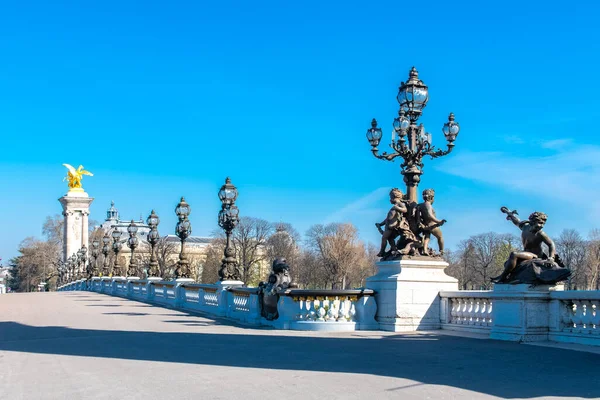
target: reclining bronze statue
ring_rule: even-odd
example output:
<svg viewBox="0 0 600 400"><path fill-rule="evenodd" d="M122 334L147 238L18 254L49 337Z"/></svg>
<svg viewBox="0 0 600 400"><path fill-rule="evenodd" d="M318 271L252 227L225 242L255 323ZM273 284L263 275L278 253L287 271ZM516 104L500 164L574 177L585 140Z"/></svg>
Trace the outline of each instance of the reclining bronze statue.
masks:
<svg viewBox="0 0 600 400"><path fill-rule="evenodd" d="M552 285L565 280L571 275L571 271L565 267L556 252L556 246L550 237L542 230L547 220L547 215L541 212L533 212L526 221L521 221L516 210L511 211L506 207L502 207L501 211L507 215L507 219L521 230L521 237L524 250L512 252L504 265L504 271L497 277L491 279L493 283L524 284L530 284L534 285L547 284ZM548 255L543 251L543 243L548 247Z"/></svg>

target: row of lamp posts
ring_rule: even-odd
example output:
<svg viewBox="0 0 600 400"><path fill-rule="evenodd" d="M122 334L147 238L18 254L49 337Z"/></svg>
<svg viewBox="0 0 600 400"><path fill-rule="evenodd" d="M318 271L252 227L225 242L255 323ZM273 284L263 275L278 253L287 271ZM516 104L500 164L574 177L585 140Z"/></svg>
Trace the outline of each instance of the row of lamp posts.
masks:
<svg viewBox="0 0 600 400"><path fill-rule="evenodd" d="M84 272L85 265L88 260L86 246L82 247L78 252L70 257L63 265L59 266L59 280L61 284L78 279L88 279L99 274L96 262L101 252L104 257L102 272L102 276L121 276L121 268L118 257L123 245L121 238L122 232L115 228L109 235L107 231L100 241L96 239L92 241L91 259ZM241 281L241 276L231 239L232 232L239 222L239 210L235 204L238 194L237 189L231 182L228 177L218 193L222 205L218 217L218 224L226 233L226 244L219 275L221 281ZM181 248L175 272L175 278L190 278L191 274L189 263L185 250L185 242L193 231L188 217L192 209L183 196L175 209L178 220L175 231L181 242ZM150 229L146 239L151 247L150 260L146 273L147 277L158 277L160 273L158 259L156 253L156 247L160 239L158 228L160 221L159 217L153 209L146 221ZM138 228L133 219L127 229L129 237L125 242L131 251L130 260L126 276L132 275L137 267L136 261L134 256L135 250L139 245L139 240L137 236ZM111 275L109 269L109 256L111 249L115 253Z"/></svg>

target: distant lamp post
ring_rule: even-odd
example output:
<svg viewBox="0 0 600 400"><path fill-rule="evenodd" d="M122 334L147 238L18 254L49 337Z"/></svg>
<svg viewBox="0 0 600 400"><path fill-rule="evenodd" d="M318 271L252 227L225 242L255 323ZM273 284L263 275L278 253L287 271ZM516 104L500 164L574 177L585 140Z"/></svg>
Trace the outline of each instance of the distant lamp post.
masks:
<svg viewBox="0 0 600 400"><path fill-rule="evenodd" d="M63 284L70 282L70 262L68 258L64 263L63 270Z"/></svg>
<svg viewBox="0 0 600 400"><path fill-rule="evenodd" d="M394 152L389 153L385 152L379 154L378 146L382 138L382 131L377 125L377 121L373 119L366 135L372 147L371 151L375 157L390 161L400 156L404 161L401 165L402 173L406 184L409 203L413 204L417 202L417 189L422 173L423 164L422 160L424 156L429 156L433 159L447 155L452 151L460 129L459 125L455 120L454 114L450 113L448 120L444 125L442 130L447 141L447 150L436 149L432 144L431 134L426 133L423 124L417 125L417 121L428 101L428 87L419 79L417 70L413 67L409 74L409 81L401 83L397 97L400 106L398 116L394 121L390 146Z"/></svg>
<svg viewBox="0 0 600 400"><path fill-rule="evenodd" d="M97 238L92 241L92 247L91 256L94 260L92 264L91 272L91 276L89 277L98 276L99 272L97 266L97 260L99 256L100 246L100 242Z"/></svg>
<svg viewBox="0 0 600 400"><path fill-rule="evenodd" d="M219 276L221 281L231 280L236 281L241 281L241 276L235 256L235 251L231 243L231 234L233 230L237 225L239 221L239 209L234 205L238 195L236 187L232 184L230 178L227 176L225 183L218 192L219 199L221 200L222 206L218 216L218 225L225 231L226 237L226 246L224 250L224 256L221 267L219 271Z"/></svg>
<svg viewBox="0 0 600 400"><path fill-rule="evenodd" d="M87 254L87 250L86 245L82 246L78 252L78 258L79 256L81 261L80 272L80 279L87 279L86 276L86 267L88 259Z"/></svg>
<svg viewBox="0 0 600 400"><path fill-rule="evenodd" d="M120 237L121 239L122 232L115 228L112 232L111 237L112 235L113 243L113 252L115 253L115 257L113 265L113 276L121 276L120 266L118 262L118 255L122 247L122 243L120 241Z"/></svg>
<svg viewBox="0 0 600 400"><path fill-rule="evenodd" d="M158 231L158 227L160 220L157 214L152 210L146 221L150 229L150 230L147 236L147 240L151 246L151 253L149 267L147 273L147 277L157 277L159 273L158 265L158 261L156 255L156 251L155 247L160 239L160 236Z"/></svg>
<svg viewBox="0 0 600 400"><path fill-rule="evenodd" d="M102 253L104 257L103 261L103 265L102 276L109 276L109 261L108 257L110 250L110 245L111 239L108 232L106 232L102 239L103 246L102 249Z"/></svg>
<svg viewBox="0 0 600 400"><path fill-rule="evenodd" d="M179 256L179 259L175 273L175 278L189 278L189 263L185 251L185 242L192 232L191 224L188 218L191 211L189 204L185 201L184 197L182 197L175 210L178 217L178 222L176 226L176 235L181 239L181 248Z"/></svg>
<svg viewBox="0 0 600 400"><path fill-rule="evenodd" d="M134 250L138 247L139 241L137 237L138 228L132 219L127 229L129 234L129 238L127 242L127 246L131 249L131 255L129 265L126 276L131 276L136 273L137 265L134 256Z"/></svg>
<svg viewBox="0 0 600 400"><path fill-rule="evenodd" d="M71 281L77 280L77 275L76 277L77 271L77 256L74 252L71 256L70 260L71 268Z"/></svg>

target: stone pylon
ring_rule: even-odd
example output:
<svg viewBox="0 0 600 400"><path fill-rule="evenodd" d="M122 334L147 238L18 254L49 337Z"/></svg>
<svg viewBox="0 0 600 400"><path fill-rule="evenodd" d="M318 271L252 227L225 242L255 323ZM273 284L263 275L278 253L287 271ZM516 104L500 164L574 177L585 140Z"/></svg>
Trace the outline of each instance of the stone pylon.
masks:
<svg viewBox="0 0 600 400"><path fill-rule="evenodd" d="M88 238L89 234L88 221L89 211L90 205L94 199L90 197L82 188L72 189L64 196L58 199L63 208L64 224L64 234L63 261L66 261L71 255L75 253L83 247L89 248Z"/></svg>

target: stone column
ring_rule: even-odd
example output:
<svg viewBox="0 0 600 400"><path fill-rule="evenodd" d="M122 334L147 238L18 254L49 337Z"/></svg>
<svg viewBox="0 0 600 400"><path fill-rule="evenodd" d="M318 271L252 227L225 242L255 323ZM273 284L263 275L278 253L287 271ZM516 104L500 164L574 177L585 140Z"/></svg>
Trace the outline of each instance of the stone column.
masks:
<svg viewBox="0 0 600 400"><path fill-rule="evenodd" d="M65 262L70 256L78 251L84 245L89 248L88 243L88 218L90 205L94 199L89 197L82 189L81 191L70 191L65 195L58 199L63 208L64 224L64 236L63 259Z"/></svg>
<svg viewBox="0 0 600 400"><path fill-rule="evenodd" d="M82 211L82 245L86 247L88 250L88 254L90 249L89 242L89 230L88 217L90 212L89 211L89 206L88 204L88 209ZM90 255L89 253L88 256Z"/></svg>

